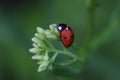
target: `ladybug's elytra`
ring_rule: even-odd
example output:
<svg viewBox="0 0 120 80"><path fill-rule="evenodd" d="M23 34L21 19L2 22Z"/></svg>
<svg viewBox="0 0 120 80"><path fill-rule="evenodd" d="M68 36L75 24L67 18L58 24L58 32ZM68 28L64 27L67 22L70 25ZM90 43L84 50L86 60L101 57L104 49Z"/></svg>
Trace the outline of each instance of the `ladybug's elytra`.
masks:
<svg viewBox="0 0 120 80"><path fill-rule="evenodd" d="M70 47L72 44L74 40L74 33L72 29L66 24L59 24L58 23L57 28L60 32L60 37L63 44L66 48Z"/></svg>

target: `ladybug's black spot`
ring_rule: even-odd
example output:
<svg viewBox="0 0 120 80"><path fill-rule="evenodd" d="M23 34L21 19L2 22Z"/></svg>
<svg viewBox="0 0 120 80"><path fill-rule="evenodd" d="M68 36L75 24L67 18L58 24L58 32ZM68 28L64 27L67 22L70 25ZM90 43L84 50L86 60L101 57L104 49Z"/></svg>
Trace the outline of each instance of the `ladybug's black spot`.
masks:
<svg viewBox="0 0 120 80"><path fill-rule="evenodd" d="M67 38L68 37L64 37L65 41Z"/></svg>
<svg viewBox="0 0 120 80"><path fill-rule="evenodd" d="M74 36L71 36L71 38L74 38Z"/></svg>

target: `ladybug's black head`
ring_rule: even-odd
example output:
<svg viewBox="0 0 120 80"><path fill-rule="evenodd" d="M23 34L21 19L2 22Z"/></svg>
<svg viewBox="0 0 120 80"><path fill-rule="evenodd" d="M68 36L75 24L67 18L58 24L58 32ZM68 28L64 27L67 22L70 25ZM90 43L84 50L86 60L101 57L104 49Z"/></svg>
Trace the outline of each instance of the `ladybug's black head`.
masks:
<svg viewBox="0 0 120 80"><path fill-rule="evenodd" d="M58 24L57 27L57 29L61 32L66 29L67 26L68 28L68 25L66 24Z"/></svg>

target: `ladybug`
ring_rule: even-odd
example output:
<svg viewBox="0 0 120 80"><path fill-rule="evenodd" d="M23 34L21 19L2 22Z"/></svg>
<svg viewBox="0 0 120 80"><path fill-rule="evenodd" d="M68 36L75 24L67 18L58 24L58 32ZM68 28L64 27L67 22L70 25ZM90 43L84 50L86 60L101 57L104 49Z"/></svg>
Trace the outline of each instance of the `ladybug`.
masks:
<svg viewBox="0 0 120 80"><path fill-rule="evenodd" d="M60 38L64 46L67 48L71 46L74 40L74 33L72 29L66 24L59 24L58 23L57 28L60 32Z"/></svg>

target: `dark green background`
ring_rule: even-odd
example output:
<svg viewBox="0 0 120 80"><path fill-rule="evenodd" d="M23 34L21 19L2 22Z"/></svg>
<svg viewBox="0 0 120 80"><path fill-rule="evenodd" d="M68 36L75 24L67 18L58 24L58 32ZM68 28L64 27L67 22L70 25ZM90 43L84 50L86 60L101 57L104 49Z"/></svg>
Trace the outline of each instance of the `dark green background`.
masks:
<svg viewBox="0 0 120 80"><path fill-rule="evenodd" d="M37 72L38 66L35 60L34 62L31 58L32 54L28 53L28 49L32 47L32 44L31 39L36 31L36 27L39 26L45 28L43 29L48 29L48 25L54 23L58 24L59 23L66 23L70 25L73 29L75 33L75 43L74 41L75 47L73 48L79 52L78 48L82 47L82 45L85 39L87 31L86 27L87 23L87 13L86 9L87 5L87 0L0 0L0 80L120 80L120 0L99 0L99 5L96 9L95 22L95 29L92 41L90 44L91 48L93 51L90 58L88 60L83 67L81 71L74 76L68 76L70 75L64 76L63 74L62 76L58 73L53 74L55 73L47 71L46 71L39 73ZM83 65L82 63L81 66Z"/></svg>

